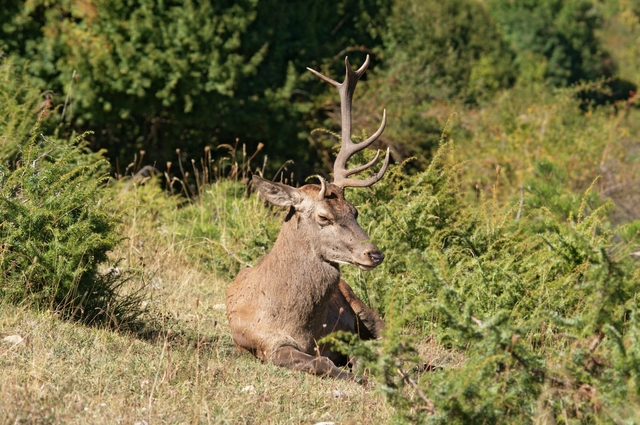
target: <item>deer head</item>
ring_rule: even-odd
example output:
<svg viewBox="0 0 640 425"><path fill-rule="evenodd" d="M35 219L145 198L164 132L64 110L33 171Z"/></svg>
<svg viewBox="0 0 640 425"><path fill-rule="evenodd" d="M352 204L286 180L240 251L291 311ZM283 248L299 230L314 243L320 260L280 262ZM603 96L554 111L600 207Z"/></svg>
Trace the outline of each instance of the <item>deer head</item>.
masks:
<svg viewBox="0 0 640 425"><path fill-rule="evenodd" d="M360 180L350 177L373 166L378 161L380 150L369 163L350 169L347 168L347 163L353 155L371 145L383 132L386 122L386 111L383 112L382 122L379 128L371 137L359 143L354 143L351 138L352 110L352 100L357 82L369 65L369 55L358 71L354 71L345 57L346 77L343 83L338 83L312 69L308 68L313 74L337 88L340 96L341 104L342 137L340 150L334 164L334 180L329 185L319 176L321 185L307 185L299 189L253 176L253 182L260 193L273 204L290 208L287 220L295 229L304 245L325 262L341 264L353 264L362 269L369 270L380 264L384 258L382 252L370 242L368 236L357 223L357 209L344 198L344 187L369 187L382 178L389 164L389 148L387 151L383 165L377 173L368 179Z"/></svg>

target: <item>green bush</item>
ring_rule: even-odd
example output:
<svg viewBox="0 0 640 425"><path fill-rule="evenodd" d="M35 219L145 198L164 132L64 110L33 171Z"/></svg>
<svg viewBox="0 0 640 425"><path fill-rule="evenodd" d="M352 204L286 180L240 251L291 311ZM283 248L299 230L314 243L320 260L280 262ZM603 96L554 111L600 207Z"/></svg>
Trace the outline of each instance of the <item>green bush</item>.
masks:
<svg viewBox="0 0 640 425"><path fill-rule="evenodd" d="M637 364L638 356L637 290L640 280L637 263L629 254L640 245L637 222L618 230L626 242L621 242L606 220L611 204L601 202L587 191L580 202L557 208L566 193L550 192L544 175L529 180L531 193L545 193L545 197L525 196L522 208L516 203L502 204L491 198L476 205L463 203L456 179L461 167L446 164L454 153L446 144L426 171L410 177L397 169L376 185L374 196L360 190L349 196L358 207L362 223L370 223L369 234L388 256L376 272L362 273L345 267L343 274L359 294L383 311L389 327L384 340L374 344L358 344L346 349L366 358L391 402L398 408L398 421L412 423L527 423L536 420L593 422L635 418L640 405ZM420 396L398 370L410 371L417 361L411 342L428 336L419 330L428 329L441 344L464 352L467 359L460 367L447 368L413 377L424 397ZM414 338L405 338L406 329L414 329ZM541 164L541 170L550 169L550 164Z"/></svg>
<svg viewBox="0 0 640 425"><path fill-rule="evenodd" d="M35 112L31 107L34 97L24 99L13 97L14 102L3 105L2 152L0 156L0 271L0 299L10 302L57 310L65 317L94 321L98 320L118 325L135 315L136 296L122 296L120 289L128 279L116 269L100 274L99 267L107 262L107 254L120 240L118 233L119 219L109 213L109 202L101 191L108 178L107 172L109 165L100 154L90 153L80 138L73 143L47 138L32 127L30 137L26 132L26 126L22 120L34 122ZM13 93L3 90L1 94L9 98Z"/></svg>
<svg viewBox="0 0 640 425"><path fill-rule="evenodd" d="M28 76L18 64L19 62L15 57L11 56L5 59L0 58L0 158L11 158L17 153L20 143L27 141L40 116L40 124L46 121L46 117L41 115L48 113L48 94L44 97L40 95L36 81Z"/></svg>
<svg viewBox="0 0 640 425"><path fill-rule="evenodd" d="M4 300L58 310L66 317L82 318L90 321L98 319L117 322L133 312L127 310L134 299L119 296L118 290L125 280L115 268L102 274L98 267L108 262L107 254L122 239L118 233L119 219L110 214L109 201L103 197L102 188L107 180L108 163L99 155L89 153L80 139L72 143L48 139L41 135L34 135L22 146L12 165L3 162L0 166L0 294Z"/></svg>
<svg viewBox="0 0 640 425"><path fill-rule="evenodd" d="M82 136L71 142L43 135L50 132L44 125L51 106L35 87L36 83L17 66L15 58L9 57L0 64L0 187L0 298L9 302L59 310L63 316L118 323L135 315L135 296L125 296L120 290L127 280L127 276L112 268L110 273L101 273L100 268L108 262L107 254L120 240L119 231L120 219L111 213L111 203L102 191L108 179L109 164L100 153L91 153Z"/></svg>
<svg viewBox="0 0 640 425"><path fill-rule="evenodd" d="M383 41L384 73L386 80L396 80L389 90L394 91L401 85L405 94L415 97L417 101L404 103L413 104L428 101L460 98L471 101L511 85L515 77L511 63L512 54L501 38L495 23L484 6L478 2L466 0L448 0L441 2L422 2L414 0L396 0L393 5L392 12L387 21L387 29L382 37Z"/></svg>
<svg viewBox="0 0 640 425"><path fill-rule="evenodd" d="M602 28L598 35L607 50L611 53L611 57L616 67L616 75L623 79L640 85L640 68L638 64L639 57L638 52L638 45L640 45L640 2L636 0L626 1L608 1L598 4L604 18Z"/></svg>
<svg viewBox="0 0 640 425"><path fill-rule="evenodd" d="M604 76L610 76L613 70L607 60L607 55L595 33L602 26L602 17L593 1L585 0L522 0L510 1L492 0L488 2L490 12L497 22L502 35L516 54L515 61L520 79L525 82L545 81L554 86L567 86L585 80L594 80Z"/></svg>

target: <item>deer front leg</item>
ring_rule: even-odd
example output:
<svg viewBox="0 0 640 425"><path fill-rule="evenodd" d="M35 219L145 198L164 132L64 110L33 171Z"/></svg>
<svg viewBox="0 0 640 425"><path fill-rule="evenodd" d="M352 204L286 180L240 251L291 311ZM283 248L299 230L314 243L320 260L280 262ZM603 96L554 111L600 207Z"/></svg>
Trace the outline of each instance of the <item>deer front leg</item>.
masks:
<svg viewBox="0 0 640 425"><path fill-rule="evenodd" d="M313 356L303 352L291 346L281 346L274 350L270 360L276 365L317 375L324 377L328 377L359 382L360 380L354 375L339 368L328 358L324 356Z"/></svg>

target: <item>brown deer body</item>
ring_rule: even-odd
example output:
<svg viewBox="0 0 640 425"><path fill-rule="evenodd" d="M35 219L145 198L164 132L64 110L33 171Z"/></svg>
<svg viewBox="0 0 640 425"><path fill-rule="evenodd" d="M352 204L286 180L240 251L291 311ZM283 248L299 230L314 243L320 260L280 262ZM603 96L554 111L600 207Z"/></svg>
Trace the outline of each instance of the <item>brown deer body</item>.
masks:
<svg viewBox="0 0 640 425"><path fill-rule="evenodd" d="M344 83L340 84L311 70L316 75L338 88L341 97L342 115L342 147L334 165L334 182L328 185L321 178L321 185L305 185L299 189L253 176L253 182L261 195L275 205L289 208L284 224L272 249L255 267L242 270L229 288L227 294L227 314L234 342L264 361L319 375L355 380L354 375L337 367L347 364L348 358L317 343L318 339L339 330L356 333L363 339L379 338L384 325L383 321L357 297L346 283L340 279L339 264L353 264L364 270L371 270L381 263L384 257L357 222L357 210L344 198L343 189L350 186L370 186L380 179L388 167L389 151L381 169L376 175L366 180L358 180L347 177L373 165L378 157L363 166L348 170L346 164L350 156L373 143L382 132L387 117L383 115L382 127L370 138L358 144L351 142L351 100L357 82L370 62L368 57L362 67L354 72L346 59L347 73Z"/></svg>

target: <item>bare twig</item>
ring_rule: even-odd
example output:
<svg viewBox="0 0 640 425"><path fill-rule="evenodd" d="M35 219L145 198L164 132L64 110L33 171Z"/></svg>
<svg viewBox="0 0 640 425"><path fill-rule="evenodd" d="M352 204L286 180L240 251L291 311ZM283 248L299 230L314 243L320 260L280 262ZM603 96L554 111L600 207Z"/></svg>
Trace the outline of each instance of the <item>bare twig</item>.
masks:
<svg viewBox="0 0 640 425"><path fill-rule="evenodd" d="M203 192L202 191L199 172L195 164L195 160L193 158L191 161L194 174L196 182L196 187L198 195L199 195ZM204 184L204 182L201 183Z"/></svg>
<svg viewBox="0 0 640 425"><path fill-rule="evenodd" d="M157 368L153 384L150 392L148 406L148 413L149 423L151 423L151 416L152 410L153 396L157 383L161 364L163 360L165 351L168 344L168 340L169 332L166 332L165 338L161 352L160 357L159 363Z"/></svg>
<svg viewBox="0 0 640 425"><path fill-rule="evenodd" d="M295 162L292 160L288 160L283 163L274 176L273 180L275 182L278 175L286 166L288 164L292 164Z"/></svg>
<svg viewBox="0 0 640 425"><path fill-rule="evenodd" d="M633 181L629 181L616 184L602 190L601 195L605 196L609 196L609 193L615 192L619 189L626 187L633 187L640 183L640 180L637 180Z"/></svg>
<svg viewBox="0 0 640 425"><path fill-rule="evenodd" d="M54 148L53 148L45 152L40 155L34 160L33 160L31 165L33 169L36 165L38 161L47 156L56 149ZM42 136L45 141L47 139L43 137L45 136Z"/></svg>
<svg viewBox="0 0 640 425"><path fill-rule="evenodd" d="M355 47L348 47L344 49L333 57L333 60L341 59L347 53L356 51L359 52L363 52L369 54L376 57L376 53L372 50L363 46L357 46Z"/></svg>
<svg viewBox="0 0 640 425"><path fill-rule="evenodd" d="M518 211L517 213L516 220L519 220L521 216L522 209L524 201L524 185L521 185L521 194Z"/></svg>
<svg viewBox="0 0 640 425"><path fill-rule="evenodd" d="M421 399L425 402L425 405L420 407L421 410L425 410L430 414L435 414L435 406L433 402L428 398L426 396L422 390L418 386L416 382L406 372L399 368L397 370L398 374L402 377L404 381L411 385L416 391Z"/></svg>
<svg viewBox="0 0 640 425"><path fill-rule="evenodd" d="M340 21L335 28L331 31L331 35L335 35L336 33L339 29L350 16L350 15L348 12Z"/></svg>
<svg viewBox="0 0 640 425"><path fill-rule="evenodd" d="M480 327L484 326L483 325L483 322L475 317L473 316L471 316L471 320L477 325Z"/></svg>
<svg viewBox="0 0 640 425"><path fill-rule="evenodd" d="M591 343L589 347L589 351L592 352L594 352L598 345L601 343L605 336L604 333L600 332L599 332Z"/></svg>
<svg viewBox="0 0 640 425"><path fill-rule="evenodd" d="M230 256L240 263L248 267L253 267L253 265L244 261L237 256L234 252L225 247L225 245L217 241L212 240L207 238L204 238L205 241L216 244L223 248L227 253Z"/></svg>
<svg viewBox="0 0 640 425"><path fill-rule="evenodd" d="M69 87L69 90L65 99L65 104L64 102L63 110L61 116L61 122L65 120L64 119L68 103L70 106L70 102L72 94L73 81L76 77L76 70L73 70L72 76ZM71 108L70 110L70 116L71 114Z"/></svg>

